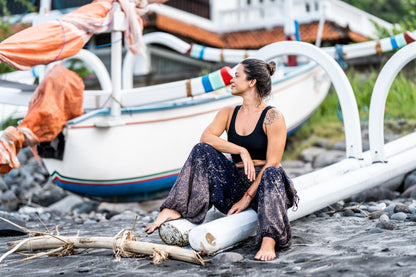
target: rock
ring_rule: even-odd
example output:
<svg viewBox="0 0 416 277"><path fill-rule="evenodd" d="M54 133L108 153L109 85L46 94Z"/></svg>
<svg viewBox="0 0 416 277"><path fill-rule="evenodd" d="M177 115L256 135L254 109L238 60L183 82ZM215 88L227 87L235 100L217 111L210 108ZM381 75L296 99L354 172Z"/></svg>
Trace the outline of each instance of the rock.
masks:
<svg viewBox="0 0 416 277"><path fill-rule="evenodd" d="M379 186L385 188L392 190L393 191L394 191L398 190L401 186L403 182L404 178L404 175L400 175L396 177L386 181ZM397 197L398 197L398 195L394 196ZM399 194L398 192L395 194Z"/></svg>
<svg viewBox="0 0 416 277"><path fill-rule="evenodd" d="M355 215L354 211L350 210L352 209L346 209L348 210L344 211L344 216L347 217L354 216Z"/></svg>
<svg viewBox="0 0 416 277"><path fill-rule="evenodd" d="M370 150L370 144L368 139L363 139L362 142L362 146L363 152Z"/></svg>
<svg viewBox="0 0 416 277"><path fill-rule="evenodd" d="M304 166L302 167L286 167L283 165L282 165L285 170L286 173L292 178L306 174L313 171L313 168L311 163L304 163Z"/></svg>
<svg viewBox="0 0 416 277"><path fill-rule="evenodd" d="M416 215L414 214L410 214L412 215L408 215L407 218L409 221L416 222Z"/></svg>
<svg viewBox="0 0 416 277"><path fill-rule="evenodd" d="M6 183L3 178L0 177L0 192L3 191L7 191L9 188L7 184Z"/></svg>
<svg viewBox="0 0 416 277"><path fill-rule="evenodd" d="M383 214L385 215L381 215L379 219L380 219L380 222L390 222L390 220L388 216L389 215Z"/></svg>
<svg viewBox="0 0 416 277"><path fill-rule="evenodd" d="M329 149L327 148L329 148L331 143L330 142L329 140L324 139L321 139L317 140L314 144L314 146L321 148Z"/></svg>
<svg viewBox="0 0 416 277"><path fill-rule="evenodd" d="M110 221L128 221L132 223L130 224L133 224L135 220L138 215L137 213L130 211L126 211L124 212L119 214L112 217L111 217Z"/></svg>
<svg viewBox="0 0 416 277"><path fill-rule="evenodd" d="M68 194L69 193L52 183L52 181L48 181L48 182L44 187L37 191L35 191L32 200L35 203L45 207L51 206L53 204L65 198Z"/></svg>
<svg viewBox="0 0 416 277"><path fill-rule="evenodd" d="M383 187L375 187L370 189L369 189L362 192L351 197L351 200L356 202L360 202L377 201L388 199L394 199L398 197L399 193Z"/></svg>
<svg viewBox="0 0 416 277"><path fill-rule="evenodd" d="M5 221L1 220L0 221L0 236L4 237L13 236L18 236L25 235L28 234L22 231L22 230L11 224ZM12 216L9 216L2 213L1 216L6 219L22 227L26 227L24 222Z"/></svg>
<svg viewBox="0 0 416 277"><path fill-rule="evenodd" d="M393 203L389 205L383 210L388 213L393 213L394 211L394 209L396 205Z"/></svg>
<svg viewBox="0 0 416 277"><path fill-rule="evenodd" d="M302 168L304 167L306 163L304 161L298 160L291 160L287 161L282 161L282 166L285 170L291 168Z"/></svg>
<svg viewBox="0 0 416 277"><path fill-rule="evenodd" d="M369 214L369 218L372 219L377 219L381 217L381 216L386 214L386 212L379 210L377 211L375 211Z"/></svg>
<svg viewBox="0 0 416 277"><path fill-rule="evenodd" d="M394 230L394 225L390 222L381 222L377 223L376 227L381 229L388 230Z"/></svg>
<svg viewBox="0 0 416 277"><path fill-rule="evenodd" d="M19 204L19 200L16 195L12 190L8 190L2 194L0 198L1 204L6 210L11 211L16 211L18 208Z"/></svg>
<svg viewBox="0 0 416 277"><path fill-rule="evenodd" d="M382 211L386 208L386 204L384 203L379 203L381 204L373 205L369 205L367 210L371 213L374 212L378 211Z"/></svg>
<svg viewBox="0 0 416 277"><path fill-rule="evenodd" d="M346 142L344 141L340 141L338 142L337 142L333 145L332 150L334 150L339 151L346 152Z"/></svg>
<svg viewBox="0 0 416 277"><path fill-rule="evenodd" d="M304 162L308 163L312 163L318 155L322 154L322 153L326 152L326 150L322 148L314 147L310 147L305 149L300 153L300 157Z"/></svg>
<svg viewBox="0 0 416 277"><path fill-rule="evenodd" d="M71 194L71 195L66 196L65 198L47 207L47 210L52 211L58 212L63 214L68 212L71 211L73 206L77 204L82 203L84 200L79 196Z"/></svg>
<svg viewBox="0 0 416 277"><path fill-rule="evenodd" d="M402 198L415 198L416 194L416 184L415 184L411 186L406 189L405 190L400 196Z"/></svg>
<svg viewBox="0 0 416 277"><path fill-rule="evenodd" d="M410 215L411 211L410 208L408 206L400 204L399 204L395 206L394 209L394 213L398 213L400 212L405 213L409 213Z"/></svg>
<svg viewBox="0 0 416 277"><path fill-rule="evenodd" d="M135 202L131 203L114 203L102 202L102 204L101 202L97 208L97 211L101 211L114 212L121 213L128 210L133 211L140 211L141 209L139 203Z"/></svg>
<svg viewBox="0 0 416 277"><path fill-rule="evenodd" d="M212 260L213 263L233 263L242 261L244 258L241 254L234 252L225 252L223 253L217 254Z"/></svg>
<svg viewBox="0 0 416 277"><path fill-rule="evenodd" d="M96 210L100 203L96 201L89 200L84 202L78 203L72 206L72 210L76 213L80 214L85 213L89 213Z"/></svg>
<svg viewBox="0 0 416 277"><path fill-rule="evenodd" d="M394 214L389 218L392 220L402 221L406 220L407 216L406 213L402 212L399 212Z"/></svg>
<svg viewBox="0 0 416 277"><path fill-rule="evenodd" d="M322 168L329 165L333 164L346 158L346 156L345 152L336 150L332 150L330 151L326 151L317 155L312 164L313 168Z"/></svg>
<svg viewBox="0 0 416 277"><path fill-rule="evenodd" d="M368 232L369 234L382 233L383 231L383 230L377 227L375 228L371 228Z"/></svg>
<svg viewBox="0 0 416 277"><path fill-rule="evenodd" d="M410 173L404 178L403 186L405 191L409 188L415 185L416 185L416 171L414 171Z"/></svg>

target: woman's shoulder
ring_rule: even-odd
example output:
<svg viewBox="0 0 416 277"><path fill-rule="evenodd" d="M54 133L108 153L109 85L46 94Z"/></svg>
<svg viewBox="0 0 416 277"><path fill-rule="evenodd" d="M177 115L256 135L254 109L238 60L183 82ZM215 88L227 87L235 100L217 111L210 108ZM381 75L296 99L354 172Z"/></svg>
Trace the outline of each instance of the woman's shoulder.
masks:
<svg viewBox="0 0 416 277"><path fill-rule="evenodd" d="M282 113L275 107L270 107L266 113L264 121L265 126L266 125L272 125L273 123L280 122L284 121L284 117Z"/></svg>
<svg viewBox="0 0 416 277"><path fill-rule="evenodd" d="M234 111L237 106L227 106L225 107L224 107L218 112L226 115L231 115Z"/></svg>

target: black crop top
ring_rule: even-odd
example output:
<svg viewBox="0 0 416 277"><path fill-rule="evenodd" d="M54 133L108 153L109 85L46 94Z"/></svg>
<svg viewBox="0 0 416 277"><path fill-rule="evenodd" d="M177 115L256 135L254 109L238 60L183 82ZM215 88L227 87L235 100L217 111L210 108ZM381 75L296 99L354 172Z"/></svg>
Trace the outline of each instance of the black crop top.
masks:
<svg viewBox="0 0 416 277"><path fill-rule="evenodd" d="M253 160L266 160L267 145L268 141L267 136L263 129L263 124L267 111L273 107L269 106L264 109L257 123L253 132L246 136L242 136L238 134L235 129L235 123L236 117L241 105L235 107L230 124L228 132L228 141L234 143L247 149L250 155ZM232 154L232 159L234 163L242 162L240 155L236 154Z"/></svg>

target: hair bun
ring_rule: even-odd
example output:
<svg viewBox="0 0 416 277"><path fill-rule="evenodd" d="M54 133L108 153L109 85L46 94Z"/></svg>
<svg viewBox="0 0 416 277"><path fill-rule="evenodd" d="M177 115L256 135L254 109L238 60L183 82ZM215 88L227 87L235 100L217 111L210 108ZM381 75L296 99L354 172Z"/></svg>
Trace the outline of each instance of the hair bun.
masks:
<svg viewBox="0 0 416 277"><path fill-rule="evenodd" d="M275 73L276 69L276 63L272 61L268 63L267 64L267 68L271 76Z"/></svg>

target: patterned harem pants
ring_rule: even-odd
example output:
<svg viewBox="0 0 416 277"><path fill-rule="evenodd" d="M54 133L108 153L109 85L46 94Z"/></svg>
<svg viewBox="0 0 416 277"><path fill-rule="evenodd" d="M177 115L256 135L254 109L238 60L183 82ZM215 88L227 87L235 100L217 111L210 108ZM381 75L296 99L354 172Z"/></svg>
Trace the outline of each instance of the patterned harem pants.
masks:
<svg viewBox="0 0 416 277"><path fill-rule="evenodd" d="M208 211L213 205L221 212L226 214L233 205L241 199L252 183L247 179L243 168L238 168L221 153L206 143L198 143L192 150L167 198L162 205L160 209L166 208L173 209L179 212L181 216L196 224L202 223ZM272 237L276 242L276 248L284 248L291 245L291 230L289 220L287 216L287 209L293 206L297 206L298 198L292 182L281 167L268 167L264 171L255 197L250 205L258 214L256 243L261 243L263 237ZM256 166L256 175L263 168Z"/></svg>

